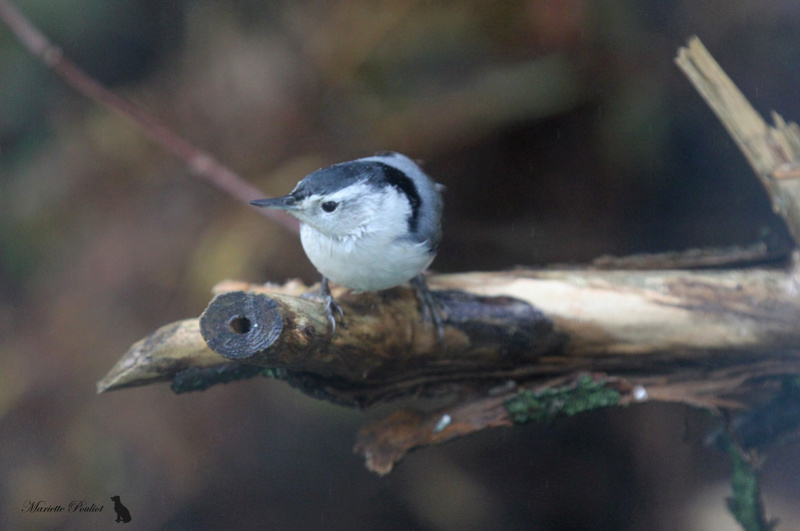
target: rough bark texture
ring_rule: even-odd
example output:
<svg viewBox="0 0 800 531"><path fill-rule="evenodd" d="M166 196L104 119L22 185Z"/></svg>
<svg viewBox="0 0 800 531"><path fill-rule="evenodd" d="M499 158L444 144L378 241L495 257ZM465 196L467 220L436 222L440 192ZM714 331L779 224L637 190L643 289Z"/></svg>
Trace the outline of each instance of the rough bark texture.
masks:
<svg viewBox="0 0 800 531"><path fill-rule="evenodd" d="M411 449L442 442L486 428L555 417L589 409L649 400L678 402L717 411L756 405L772 393L796 397L800 372L800 271L796 246L800 233L800 129L775 115L775 128L765 124L696 38L680 51L677 61L738 143L795 241L762 243L747 247L598 260L592 267L458 274L431 276L429 284L448 313L444 337L439 341L432 325L422 320L411 289L397 288L376 294L352 294L340 289L333 291L346 316L332 335L321 302L299 297L308 288L296 283L263 286L232 282L217 287L218 294L202 317L166 326L135 345L97 386L100 392L169 379L177 393L257 375L280 379L315 397L362 408L399 397L451 395L451 404L431 411L401 410L362 429L356 447L372 470L384 475ZM782 437L798 426L793 417L775 424L754 414L747 423Z"/></svg>

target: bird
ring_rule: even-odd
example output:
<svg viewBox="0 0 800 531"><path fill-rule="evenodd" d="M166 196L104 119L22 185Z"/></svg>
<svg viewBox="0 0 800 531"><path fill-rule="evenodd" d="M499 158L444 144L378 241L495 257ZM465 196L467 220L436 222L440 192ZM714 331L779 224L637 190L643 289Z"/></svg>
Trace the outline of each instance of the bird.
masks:
<svg viewBox="0 0 800 531"><path fill-rule="evenodd" d="M299 220L301 242L306 255L322 276L318 296L323 300L332 331L336 329L335 311L344 323L344 314L330 293L329 280L356 292L381 291L409 282L414 290L421 307L423 318L434 323L440 340L443 335L444 306L431 294L423 275L437 254L442 236L443 186L435 182L410 158L397 152L383 151L371 156L336 164L314 171L301 180L287 196L250 201L254 206L284 210Z"/></svg>

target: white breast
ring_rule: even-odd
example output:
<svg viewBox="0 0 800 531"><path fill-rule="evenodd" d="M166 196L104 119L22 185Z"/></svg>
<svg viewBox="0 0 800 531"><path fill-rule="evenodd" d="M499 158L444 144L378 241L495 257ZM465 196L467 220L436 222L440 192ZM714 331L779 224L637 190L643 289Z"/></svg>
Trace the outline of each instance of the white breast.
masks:
<svg viewBox="0 0 800 531"><path fill-rule="evenodd" d="M326 236L304 223L301 228L301 242L308 257L320 273L336 283L357 291L376 291L390 288L402 284L425 270L433 259L425 243L389 238L384 234L367 232L359 236L336 239Z"/></svg>

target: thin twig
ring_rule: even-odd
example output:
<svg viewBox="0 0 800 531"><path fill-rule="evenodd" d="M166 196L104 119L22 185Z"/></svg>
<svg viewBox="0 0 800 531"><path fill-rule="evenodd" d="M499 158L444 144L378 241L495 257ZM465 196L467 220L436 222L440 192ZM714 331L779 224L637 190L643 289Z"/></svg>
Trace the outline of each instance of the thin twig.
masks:
<svg viewBox="0 0 800 531"><path fill-rule="evenodd" d="M157 143L186 162L191 174L201 178L244 204L248 204L252 200L267 196L232 170L207 153L183 139L142 109L111 91L85 72L63 55L62 50L50 42L9 0L0 0L0 18L18 39L20 43L78 92L133 122L139 129ZM282 212L269 209L255 209L255 211L293 232L298 232L298 221Z"/></svg>

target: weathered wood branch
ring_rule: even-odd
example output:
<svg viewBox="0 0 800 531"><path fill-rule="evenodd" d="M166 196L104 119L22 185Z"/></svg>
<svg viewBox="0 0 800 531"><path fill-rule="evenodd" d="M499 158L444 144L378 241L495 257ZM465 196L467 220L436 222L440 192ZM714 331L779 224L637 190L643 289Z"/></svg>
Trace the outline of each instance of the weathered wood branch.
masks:
<svg viewBox="0 0 800 531"><path fill-rule="evenodd" d="M320 302L300 297L308 288L294 282L283 286L226 283L201 318L168 325L134 346L98 385L98 392L168 380L178 393L260 374L280 379L313 396L338 403L364 407L400 397L452 395L452 403L433 411L402 410L361 430L356 450L367 458L369 468L384 474L411 449L448 440L485 428L553 417L592 408L650 400L672 401L712 409L746 407L785 387L787 377L800 376L800 261L795 250L800 232L800 129L775 115L776 127L768 127L695 38L679 52L678 63L718 115L750 163L796 242L764 242L748 247L599 260L593 267L434 275L428 281L449 315L443 340L439 341L431 325L422 321L411 290L398 288L377 294L352 294L340 289L334 293L345 312L345 320L332 335Z"/></svg>
<svg viewBox="0 0 800 531"><path fill-rule="evenodd" d="M321 303L296 297L298 284L286 287L292 295L276 293L277 286L234 284L212 302L203 317L206 340L223 355L205 348L197 320L189 320L136 344L97 388L102 391L171 378L189 367L214 368L238 364L285 370L284 379L316 384L338 402L366 406L402 396L493 388L509 381L514 389L529 383L590 370L626 376L628 387L681 382L686 404L731 405L727 398L746 380L734 367L752 367L754 375L793 373L798 362L800 305L795 294L800 288L794 261L779 266L738 270L664 271L609 271L581 269L435 275L428 281L451 312L442 345L438 344L432 327L421 320L411 291L400 288L379 294L336 293L347 317L332 340ZM162 348L171 355L142 355L144 348ZM694 394L686 382L703 375ZM174 337L182 342L173 350L163 345Z"/></svg>
<svg viewBox="0 0 800 531"><path fill-rule="evenodd" d="M773 112L774 127L769 126L717 63L697 37L692 37L686 47L680 47L676 62L717 116L744 155L770 197L774 211L784 220L796 243L800 242L800 127L795 123L788 123L777 113Z"/></svg>
<svg viewBox="0 0 800 531"><path fill-rule="evenodd" d="M418 311L418 304L412 289L401 287L380 292L355 295L346 293L337 299L345 314L344 320L332 335L323 305L317 301L283 295L238 291L221 294L214 299L201 317L201 332L211 348L226 358L260 366L302 371L346 381L351 385L381 385L387 382L431 376L446 378L448 374L458 374L495 368L511 368L534 362L543 355L557 353L563 338L554 332L552 322L525 301L503 295L487 297L454 290L435 292L435 296L448 313L444 337L439 343L434 325L423 320Z"/></svg>

